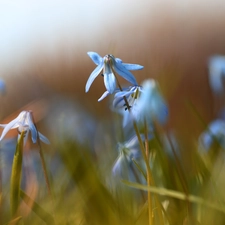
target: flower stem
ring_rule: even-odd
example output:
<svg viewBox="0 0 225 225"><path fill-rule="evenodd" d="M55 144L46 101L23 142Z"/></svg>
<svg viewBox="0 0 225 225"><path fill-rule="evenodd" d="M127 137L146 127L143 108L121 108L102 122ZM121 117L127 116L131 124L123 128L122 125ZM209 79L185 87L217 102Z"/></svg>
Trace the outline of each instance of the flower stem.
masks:
<svg viewBox="0 0 225 225"><path fill-rule="evenodd" d="M42 166L44 174L45 180L47 186L48 192L50 196L51 197L52 197L52 193L51 191L49 179L48 177L46 164L44 159L44 155L42 149L40 141L39 134L34 118L32 111L31 113L34 124L35 127L37 131L37 141L39 148L39 152Z"/></svg>
<svg viewBox="0 0 225 225"><path fill-rule="evenodd" d="M13 160L11 176L10 187L10 197L11 213L12 219L16 214L19 206L20 200L20 188L21 182L22 166L23 154L24 132L23 130L17 143L16 149Z"/></svg>
<svg viewBox="0 0 225 225"><path fill-rule="evenodd" d="M134 119L133 120L133 124L134 130L137 136L141 151L143 157L146 165L147 175L147 183L149 187L152 182L152 176L148 158L149 158L148 154L146 154L146 150L144 145L142 141L138 127ZM149 225L153 225L153 219L152 206L151 195L149 191L148 194L148 201L149 221ZM126 96L123 97L127 108L129 112L130 114L131 112L131 110L128 102ZM116 75L115 75L118 86L121 91L122 91L122 88L120 84ZM147 147L148 148L148 144Z"/></svg>

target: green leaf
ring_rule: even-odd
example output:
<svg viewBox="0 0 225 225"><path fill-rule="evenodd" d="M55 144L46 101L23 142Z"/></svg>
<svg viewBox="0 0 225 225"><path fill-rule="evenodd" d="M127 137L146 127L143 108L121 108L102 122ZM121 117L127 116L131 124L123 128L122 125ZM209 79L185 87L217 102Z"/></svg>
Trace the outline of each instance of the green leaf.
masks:
<svg viewBox="0 0 225 225"><path fill-rule="evenodd" d="M187 201L208 207L224 213L225 213L225 205L219 204L221 205L208 201L204 200L204 199L197 196L191 195L187 195L184 193L168 189L150 186L143 185L136 183L134 183L124 180L122 182L130 187L142 190L149 191L156 194L164 196L171 197L182 200Z"/></svg>
<svg viewBox="0 0 225 225"><path fill-rule="evenodd" d="M49 224L53 225L54 223L54 219L52 215L44 210L41 206L27 195L24 191L20 190L20 195L23 200L32 210L34 212L44 221L48 224Z"/></svg>
<svg viewBox="0 0 225 225"><path fill-rule="evenodd" d="M11 213L12 217L15 215L19 206L20 200L20 188L21 180L22 168L23 150L24 131L23 131L17 143L16 149L13 160L11 176L10 191L10 195Z"/></svg>

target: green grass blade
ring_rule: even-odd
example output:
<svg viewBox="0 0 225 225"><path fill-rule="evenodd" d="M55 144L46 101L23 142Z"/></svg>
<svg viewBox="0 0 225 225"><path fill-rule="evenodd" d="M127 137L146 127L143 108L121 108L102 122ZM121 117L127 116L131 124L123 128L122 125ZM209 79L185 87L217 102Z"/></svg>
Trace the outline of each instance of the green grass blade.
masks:
<svg viewBox="0 0 225 225"><path fill-rule="evenodd" d="M32 210L34 212L44 221L48 224L49 224L53 225L54 223L54 219L52 215L44 210L41 206L27 195L24 191L20 190L20 195L23 200Z"/></svg>
<svg viewBox="0 0 225 225"><path fill-rule="evenodd" d="M181 200L187 201L208 207L224 213L225 213L225 205L218 204L204 200L204 199L197 196L191 195L187 195L184 193L168 189L150 186L150 187L136 183L134 183L127 181L123 180L122 182L130 187L142 190L149 191L156 194L164 196L171 197Z"/></svg>
<svg viewBox="0 0 225 225"><path fill-rule="evenodd" d="M11 213L12 217L15 215L19 206L20 200L20 187L21 181L22 167L23 151L23 147L24 133L23 131L17 143L16 149L13 160L11 177L10 190L10 197Z"/></svg>

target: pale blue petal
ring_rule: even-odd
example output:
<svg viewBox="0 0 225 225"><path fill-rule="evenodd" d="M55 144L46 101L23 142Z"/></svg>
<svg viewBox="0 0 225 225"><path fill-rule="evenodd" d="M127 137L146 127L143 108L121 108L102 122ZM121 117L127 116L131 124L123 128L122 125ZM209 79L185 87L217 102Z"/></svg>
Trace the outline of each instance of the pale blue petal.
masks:
<svg viewBox="0 0 225 225"><path fill-rule="evenodd" d="M121 59L119 58L115 58L115 61L118 63L123 63Z"/></svg>
<svg viewBox="0 0 225 225"><path fill-rule="evenodd" d="M115 108L119 108L124 107L125 102L123 97L117 97L119 98L114 98L113 103L113 107Z"/></svg>
<svg viewBox="0 0 225 225"><path fill-rule="evenodd" d="M114 92L116 89L116 79L113 73L108 73L110 74L104 74L104 83L107 90L110 94L114 93Z"/></svg>
<svg viewBox="0 0 225 225"><path fill-rule="evenodd" d="M87 53L92 60L96 65L98 65L102 64L103 60L103 59L100 55L95 52L87 52Z"/></svg>
<svg viewBox="0 0 225 225"><path fill-rule="evenodd" d="M100 64L99 64L91 74L88 79L87 83L86 84L85 91L88 92L90 88L91 85L95 79L99 74L103 68L103 62Z"/></svg>
<svg viewBox="0 0 225 225"><path fill-rule="evenodd" d="M29 129L31 132L31 136L33 144L34 143L36 143L37 139L37 131L35 125L34 125L32 117L30 111L27 116L28 118L28 123Z"/></svg>
<svg viewBox="0 0 225 225"><path fill-rule="evenodd" d="M6 91L6 87L5 83L1 78L0 81L0 91L3 95Z"/></svg>
<svg viewBox="0 0 225 225"><path fill-rule="evenodd" d="M122 155L120 155L117 159L115 163L114 164L113 169L112 167L112 172L114 176L118 175L121 176L122 174L122 165L124 160Z"/></svg>
<svg viewBox="0 0 225 225"><path fill-rule="evenodd" d="M9 123L7 125L3 124L0 126L4 127L4 129L0 138L0 142L1 141L9 130L15 128L19 126L17 123L18 123L19 117L18 119L19 116L13 120Z"/></svg>
<svg viewBox="0 0 225 225"><path fill-rule="evenodd" d="M38 133L40 140L46 144L50 144L50 142L47 137L46 137L39 132Z"/></svg>
<svg viewBox="0 0 225 225"><path fill-rule="evenodd" d="M144 66L136 64L134 64L122 63L123 66L128 70L141 70L145 67Z"/></svg>
<svg viewBox="0 0 225 225"><path fill-rule="evenodd" d="M98 102L102 100L110 94L108 91L105 91L102 96L98 99Z"/></svg>
<svg viewBox="0 0 225 225"><path fill-rule="evenodd" d="M123 127L125 127L129 124L133 124L132 113L127 110L125 111L124 109L123 118Z"/></svg>
<svg viewBox="0 0 225 225"><path fill-rule="evenodd" d="M117 73L132 84L134 85L138 85L136 80L133 74L126 69L122 64L118 63L115 62L113 65L113 67L116 72Z"/></svg>
<svg viewBox="0 0 225 225"><path fill-rule="evenodd" d="M223 81L222 79L225 74L225 57L223 56L214 56L210 58L209 63L209 83L212 90L214 92L217 94L221 94L222 93L224 89L223 85Z"/></svg>

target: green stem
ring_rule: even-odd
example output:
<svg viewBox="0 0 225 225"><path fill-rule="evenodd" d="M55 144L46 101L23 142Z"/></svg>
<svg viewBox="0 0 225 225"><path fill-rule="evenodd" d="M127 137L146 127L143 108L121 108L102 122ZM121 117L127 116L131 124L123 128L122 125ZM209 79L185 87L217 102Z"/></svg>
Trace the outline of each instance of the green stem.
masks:
<svg viewBox="0 0 225 225"><path fill-rule="evenodd" d="M21 181L22 167L23 151L24 135L24 131L22 131L21 135L17 143L16 149L13 160L11 177L10 190L10 197L11 213L12 217L14 217L18 209L20 201L20 189Z"/></svg>
<svg viewBox="0 0 225 225"><path fill-rule="evenodd" d="M141 138L140 133L138 129L138 127L134 119L133 122L133 126L138 139L138 141L140 145L141 152L144 159L146 165L147 175L147 181L149 187L152 180L152 178L151 171L148 158L146 154L144 145ZM153 223L152 207L151 200L150 192L148 192L148 196L149 214L149 225L152 225ZM130 113L131 113L129 104L126 97L125 96L123 97L127 108L129 112ZM116 75L115 75L118 86L121 91L122 91L122 88L120 84Z"/></svg>
<svg viewBox="0 0 225 225"><path fill-rule="evenodd" d="M37 131L37 141L39 148L39 152L42 166L44 174L45 181L47 186L48 192L50 196L51 197L52 197L52 193L51 191L49 179L48 177L46 164L44 158L44 156L41 145L38 131L33 115L32 111L31 113L34 125Z"/></svg>

